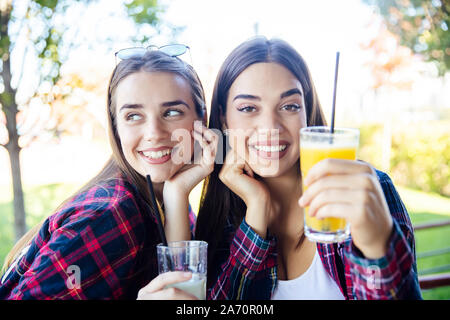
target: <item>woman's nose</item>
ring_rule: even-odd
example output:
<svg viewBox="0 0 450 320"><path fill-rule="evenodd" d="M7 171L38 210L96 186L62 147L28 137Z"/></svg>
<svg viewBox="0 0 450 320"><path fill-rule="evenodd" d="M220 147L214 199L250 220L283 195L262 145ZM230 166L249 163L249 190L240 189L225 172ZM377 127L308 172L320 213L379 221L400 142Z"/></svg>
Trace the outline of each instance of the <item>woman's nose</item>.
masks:
<svg viewBox="0 0 450 320"><path fill-rule="evenodd" d="M166 138L168 136L168 132L166 127L163 122L163 120L157 117L148 117L146 123L145 122L144 134L144 138L149 141L154 140L158 140Z"/></svg>
<svg viewBox="0 0 450 320"><path fill-rule="evenodd" d="M284 131L284 127L281 120L278 115L271 112L267 112L262 114L257 121L258 131L263 132L273 133L276 132L280 133Z"/></svg>

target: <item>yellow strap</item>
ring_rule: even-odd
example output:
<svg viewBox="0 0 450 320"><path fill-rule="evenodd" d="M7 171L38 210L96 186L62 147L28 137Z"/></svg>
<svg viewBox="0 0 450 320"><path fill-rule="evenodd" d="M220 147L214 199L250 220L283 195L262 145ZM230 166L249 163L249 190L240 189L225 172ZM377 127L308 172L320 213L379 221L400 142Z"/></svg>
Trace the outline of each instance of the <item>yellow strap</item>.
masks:
<svg viewBox="0 0 450 320"><path fill-rule="evenodd" d="M156 199L157 207L159 208L157 208L161 218L162 225L164 226L165 224L165 216L161 206L158 200L159 199Z"/></svg>

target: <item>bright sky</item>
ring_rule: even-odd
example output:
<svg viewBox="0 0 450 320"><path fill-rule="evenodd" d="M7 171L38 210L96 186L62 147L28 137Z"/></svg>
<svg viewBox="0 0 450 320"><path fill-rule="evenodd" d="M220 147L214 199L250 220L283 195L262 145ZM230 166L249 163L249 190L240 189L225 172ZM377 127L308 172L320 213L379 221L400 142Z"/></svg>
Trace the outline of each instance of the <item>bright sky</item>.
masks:
<svg viewBox="0 0 450 320"><path fill-rule="evenodd" d="M335 57L336 51L341 51L340 70L342 76L339 80L344 81L345 77L351 76L349 62L356 58L358 41L363 37L362 31L371 14L371 9L361 4L359 0L335 1L331 0L317 1L264 0L260 1L254 0L241 1L237 0L221 1L195 0L191 1L176 0L167 2L171 4L166 16L168 20L188 27L179 40L191 45L194 59L194 65L203 76L206 88L212 87L216 74L222 62L232 49L242 42L255 35L255 25L257 25L258 33L269 38L276 37L282 38L292 44L305 59L309 66L324 106L331 103L333 86ZM209 73L214 76L209 79Z"/></svg>
<svg viewBox="0 0 450 320"><path fill-rule="evenodd" d="M310 68L325 105L331 101L334 72L335 54L338 49L341 53L340 71L343 76L339 79L344 84L345 79L351 78L352 65L361 60L358 44L366 35L368 29L364 27L370 19L372 10L357 0L335 1L331 0L315 1L305 1L279 0L275 1L259 0L220 0L164 0L160 2L168 8L163 18L172 24L186 27L176 40L190 46L194 66L200 75L207 91L212 88L215 76L222 62L231 50L242 42L255 35L255 24L258 28L258 34L268 37L279 37L291 43L305 58ZM81 19L75 17L74 21L81 29L79 33L85 37L86 45L76 55L80 56L92 54L92 50L101 50L101 45L96 40L106 34L114 38L114 51L131 45L129 40L135 31L131 23L124 22L118 23L122 6L120 1L113 2L102 0L90 11L85 13ZM171 40L163 35L153 39L159 45L163 45ZM78 16L75 7L73 17ZM111 16L111 12L115 12L115 16Z"/></svg>

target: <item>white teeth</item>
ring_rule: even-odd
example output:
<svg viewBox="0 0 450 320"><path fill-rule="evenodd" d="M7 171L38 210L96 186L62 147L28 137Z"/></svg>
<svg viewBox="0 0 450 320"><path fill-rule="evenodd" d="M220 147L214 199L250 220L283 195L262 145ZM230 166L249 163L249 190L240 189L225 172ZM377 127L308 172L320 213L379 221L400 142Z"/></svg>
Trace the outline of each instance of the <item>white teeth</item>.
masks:
<svg viewBox="0 0 450 320"><path fill-rule="evenodd" d="M269 152L279 152L285 150L287 147L287 145L268 146L255 145L253 146L256 150L260 151Z"/></svg>
<svg viewBox="0 0 450 320"><path fill-rule="evenodd" d="M167 149L165 150L158 151L156 152L150 151L142 152L142 154L146 157L148 157L154 159L158 159L163 157L171 153L171 149Z"/></svg>

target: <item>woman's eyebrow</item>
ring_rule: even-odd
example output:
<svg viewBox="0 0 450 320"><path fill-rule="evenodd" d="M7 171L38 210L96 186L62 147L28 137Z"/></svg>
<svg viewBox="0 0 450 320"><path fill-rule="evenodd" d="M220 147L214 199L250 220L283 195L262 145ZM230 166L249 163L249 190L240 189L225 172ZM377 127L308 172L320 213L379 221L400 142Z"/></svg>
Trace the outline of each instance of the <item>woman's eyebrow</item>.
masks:
<svg viewBox="0 0 450 320"><path fill-rule="evenodd" d="M182 100L173 100L175 101L170 101L162 103L161 106L165 107L169 107L173 106L180 105L180 104L186 106L189 110L190 108L191 107L187 103Z"/></svg>
<svg viewBox="0 0 450 320"><path fill-rule="evenodd" d="M297 88L292 88L294 89L291 89L281 94L280 97L282 99L295 94L300 94L298 95L302 96L302 92Z"/></svg>
<svg viewBox="0 0 450 320"><path fill-rule="evenodd" d="M161 106L164 107L169 107L177 105L185 105L189 110L190 108L190 106L185 102L181 100L173 100L175 101L170 101L162 103ZM126 109L143 109L143 105L141 104L124 104L119 110L119 112Z"/></svg>
<svg viewBox="0 0 450 320"><path fill-rule="evenodd" d="M120 113L122 110L129 109L142 109L143 107L143 105L141 104L124 104L119 110Z"/></svg>
<svg viewBox="0 0 450 320"><path fill-rule="evenodd" d="M260 101L261 99L260 97L248 94L238 94L240 95L236 95L233 99L233 101L237 100L238 99L247 99L256 100Z"/></svg>

